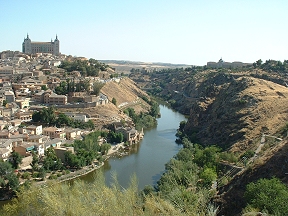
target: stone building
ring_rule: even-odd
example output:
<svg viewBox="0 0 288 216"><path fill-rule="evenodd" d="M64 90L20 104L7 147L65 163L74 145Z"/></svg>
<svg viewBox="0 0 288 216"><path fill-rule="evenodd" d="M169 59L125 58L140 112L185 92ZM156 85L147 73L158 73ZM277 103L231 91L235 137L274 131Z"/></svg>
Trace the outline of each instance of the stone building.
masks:
<svg viewBox="0 0 288 216"><path fill-rule="evenodd" d="M24 40L22 44L22 52L27 54L46 53L50 53L54 55L59 55L60 53L59 49L60 45L60 41L58 39L57 34L55 40L50 42L37 42L31 41L28 34L27 33L27 38L24 38Z"/></svg>

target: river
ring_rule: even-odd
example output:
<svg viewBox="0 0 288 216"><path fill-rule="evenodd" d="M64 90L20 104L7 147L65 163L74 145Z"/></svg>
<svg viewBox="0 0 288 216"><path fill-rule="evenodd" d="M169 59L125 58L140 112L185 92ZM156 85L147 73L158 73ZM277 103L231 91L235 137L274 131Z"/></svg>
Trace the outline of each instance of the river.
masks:
<svg viewBox="0 0 288 216"><path fill-rule="evenodd" d="M106 161L102 168L106 181L107 185L110 185L112 181L112 173L116 173L119 184L124 187L129 187L130 177L135 173L138 181L138 187L141 191L145 185L155 185L165 170L165 164L178 152L181 147L175 143L175 135L181 121L186 120L185 116L169 108L164 105L160 105L161 118L157 120L158 123L156 127L144 131L145 134L143 139L137 144L135 144L129 154L121 158L113 157ZM95 171L79 178L83 180L89 182L93 181L94 172L99 172L99 170L95 170ZM2 201L0 204L0 210L4 203L9 203L9 201Z"/></svg>
<svg viewBox="0 0 288 216"><path fill-rule="evenodd" d="M102 169L104 173L106 182L109 186L112 181L112 173L116 173L119 184L124 187L128 186L130 182L130 177L134 174L136 174L139 190L143 189L145 185L155 185L165 170L165 164L178 152L181 147L175 143L175 135L181 121L186 120L185 116L169 108L164 105L160 105L161 118L157 120L158 123L156 127L144 131L145 134L143 140L136 144L129 155L119 158L113 157L106 161ZM93 177L93 173L92 173L80 178L86 181L92 181Z"/></svg>

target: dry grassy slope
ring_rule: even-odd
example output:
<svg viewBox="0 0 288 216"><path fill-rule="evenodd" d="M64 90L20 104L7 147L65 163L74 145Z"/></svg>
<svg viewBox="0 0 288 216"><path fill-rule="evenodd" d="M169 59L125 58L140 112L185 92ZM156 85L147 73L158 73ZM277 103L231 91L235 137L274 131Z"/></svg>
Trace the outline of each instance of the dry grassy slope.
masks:
<svg viewBox="0 0 288 216"><path fill-rule="evenodd" d="M288 118L288 88L281 85L276 84L272 82L260 79L254 78L250 78L251 85L240 93L239 97L245 97L245 95L249 95L253 97L258 102L239 111L239 112L244 114L244 115L240 120L247 122L249 126L241 130L246 133L245 134L246 139L243 143L247 143L246 140L253 140L257 137L259 137L262 132L269 134L274 134L287 122ZM240 148L241 142L233 146L233 149ZM249 114L248 116L245 114Z"/></svg>
<svg viewBox="0 0 288 216"><path fill-rule="evenodd" d="M256 78L243 76L238 78L228 75L217 75L197 84L196 89L193 89L194 96L200 99L191 102L191 110L190 117L186 126L185 130L191 134L195 131L199 142L208 145L213 144L217 144L225 148L231 147L232 151L244 151L253 147L253 143L260 138L262 132L269 134L275 134L279 128L285 124L288 119L288 109L287 105L288 99L288 88L269 81Z"/></svg>
<svg viewBox="0 0 288 216"><path fill-rule="evenodd" d="M137 96L144 95L150 98L147 94L135 86L134 82L128 78L123 78L119 83L113 82L106 83L100 91L109 97L110 103L113 97L117 99L117 105L127 102L129 107L133 107L138 114L141 111L146 112L149 110L150 106L140 98ZM128 117L122 112L120 112L118 107L111 103L107 104L89 108L79 109L81 108L66 109L68 108L59 108L58 110L61 112L81 112L89 114L94 122L97 129L101 129L102 126L110 124L116 121L120 121L121 119L125 119ZM135 100L138 103L134 103Z"/></svg>
<svg viewBox="0 0 288 216"><path fill-rule="evenodd" d="M101 90L102 93L108 96L108 97L111 102L113 97L116 99L117 103L116 105L118 106L122 104L127 103L131 106L132 104L136 111L147 111L148 109L148 104L147 104L138 96L144 95L149 98L149 96L143 91L139 89L131 79L127 78L123 78L119 83L113 81L111 82L106 83L102 89ZM141 100L141 104L137 103L135 103Z"/></svg>

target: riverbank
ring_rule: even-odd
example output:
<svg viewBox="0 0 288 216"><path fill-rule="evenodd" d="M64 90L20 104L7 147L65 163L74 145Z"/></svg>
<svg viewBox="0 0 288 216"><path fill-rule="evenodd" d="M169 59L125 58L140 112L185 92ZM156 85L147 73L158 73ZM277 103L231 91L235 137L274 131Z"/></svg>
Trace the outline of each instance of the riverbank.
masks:
<svg viewBox="0 0 288 216"><path fill-rule="evenodd" d="M56 179L60 182L68 181L88 174L100 168L104 165L104 163L103 161L100 165L98 164L94 164L84 167L83 168L72 173L67 174ZM123 142L118 144L117 144L109 149L105 157L105 161L106 160L113 155L120 152L118 151L120 151L124 150L125 146L125 143Z"/></svg>

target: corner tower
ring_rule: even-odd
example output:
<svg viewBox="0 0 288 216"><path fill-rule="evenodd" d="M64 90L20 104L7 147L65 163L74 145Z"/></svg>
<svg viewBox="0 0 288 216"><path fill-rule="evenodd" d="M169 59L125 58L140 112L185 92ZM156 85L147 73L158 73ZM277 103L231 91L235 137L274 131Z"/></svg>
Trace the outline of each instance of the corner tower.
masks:
<svg viewBox="0 0 288 216"><path fill-rule="evenodd" d="M60 54L59 50L60 42L58 39L57 33L56 35L56 39L54 41L53 51L53 55L59 55Z"/></svg>
<svg viewBox="0 0 288 216"><path fill-rule="evenodd" d="M30 40L29 36L27 32L27 38L24 38L24 40L22 44L22 52L25 53L30 54L32 53L31 38Z"/></svg>

